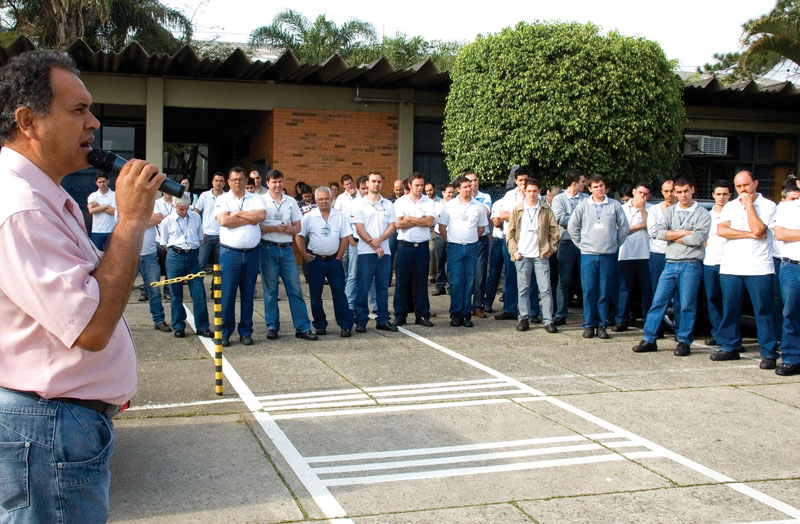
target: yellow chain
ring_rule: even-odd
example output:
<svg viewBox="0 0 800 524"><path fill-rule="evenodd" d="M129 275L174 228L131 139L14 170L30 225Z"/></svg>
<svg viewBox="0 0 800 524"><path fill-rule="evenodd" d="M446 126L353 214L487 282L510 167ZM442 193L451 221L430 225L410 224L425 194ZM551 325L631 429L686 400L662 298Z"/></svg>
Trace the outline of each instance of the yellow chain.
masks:
<svg viewBox="0 0 800 524"><path fill-rule="evenodd" d="M206 271L202 271L195 274L191 274L162 281L154 282L150 284L151 287L155 287L167 285L174 283L177 283L190 280L196 278L201 278L207 275Z"/></svg>

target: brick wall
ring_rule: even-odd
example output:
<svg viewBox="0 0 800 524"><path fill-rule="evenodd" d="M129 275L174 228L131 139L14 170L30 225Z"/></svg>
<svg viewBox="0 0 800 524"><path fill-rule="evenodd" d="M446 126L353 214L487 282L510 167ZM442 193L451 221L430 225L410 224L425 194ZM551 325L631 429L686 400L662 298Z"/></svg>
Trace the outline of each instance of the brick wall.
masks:
<svg viewBox="0 0 800 524"><path fill-rule="evenodd" d="M342 174L349 173L355 178L372 170L379 170L384 176L383 194L391 194L391 184L397 177L398 145L398 115L390 113L317 110L277 109L273 112L267 125L272 131L272 140L265 142L267 162L272 168L281 170L285 175L287 192L293 189L299 179L314 187L338 180Z"/></svg>

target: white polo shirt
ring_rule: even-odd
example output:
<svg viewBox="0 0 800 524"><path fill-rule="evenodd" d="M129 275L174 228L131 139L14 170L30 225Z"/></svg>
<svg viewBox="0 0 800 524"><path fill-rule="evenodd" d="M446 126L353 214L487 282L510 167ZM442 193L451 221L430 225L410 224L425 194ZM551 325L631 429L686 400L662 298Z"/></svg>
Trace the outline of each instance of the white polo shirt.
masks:
<svg viewBox="0 0 800 524"><path fill-rule="evenodd" d="M484 205L473 198L469 202L463 203L459 197L455 197L446 203L441 212L439 223L446 226L447 242L462 244L470 244L478 241L478 235L477 228L481 226L486 227L488 224L488 219L486 214Z"/></svg>
<svg viewBox="0 0 800 524"><path fill-rule="evenodd" d="M268 192L260 196L263 201L266 212L266 219L262 223L269 226L274 226L282 224L291 224L302 220L303 215L296 200L283 193L279 204ZM280 243L292 242L292 235L275 232L262 234L262 239Z"/></svg>
<svg viewBox="0 0 800 524"><path fill-rule="evenodd" d="M319 208L315 208L302 217L300 236L308 239L307 250L315 255L326 256L334 255L338 252L340 239L350 236L350 226L346 217L340 210L331 209L327 220L324 219Z"/></svg>
<svg viewBox="0 0 800 524"><path fill-rule="evenodd" d="M435 218L435 210L434 201L424 194L415 202L411 199L411 195L409 194L396 200L394 204L395 213L397 218L405 216L420 218L431 216ZM406 229L398 229L398 240L413 242L425 242L430 240L430 228L423 226L416 226Z"/></svg>
<svg viewBox="0 0 800 524"><path fill-rule="evenodd" d="M143 239L142 247L140 251L140 256L144 256L152 254L156 252L158 243L157 238L157 226L151 226L146 229L144 234ZM154 206L154 213L158 212Z"/></svg>
<svg viewBox="0 0 800 524"><path fill-rule="evenodd" d="M248 224L239 227L231 228L220 226L220 244L237 249L250 249L258 246L261 239L260 226L252 224ZM243 198L237 198L231 190L216 198L214 212L216 218L223 212L246 211L265 209L264 202L260 197L251 193L245 191Z"/></svg>
<svg viewBox="0 0 800 524"><path fill-rule="evenodd" d="M780 203L777 207L774 220L771 227L778 226L795 230L800 230L800 200ZM800 241L796 242L786 242L780 241L781 247L781 256L796 261L800 261Z"/></svg>
<svg viewBox="0 0 800 524"><path fill-rule="evenodd" d="M716 212L713 208L709 210L712 220L708 238L706 243L705 254L703 262L704 265L712 266L719 265L722 261L725 245L727 239L718 235L717 229L723 212Z"/></svg>
<svg viewBox="0 0 800 524"><path fill-rule="evenodd" d="M352 219L354 224L363 224L367 232L372 239L381 236L389 226L390 223L396 222L396 216L392 202L382 196L377 204L372 202L367 197L352 201L351 206L351 211ZM358 244L358 254L375 254L376 251L361 239ZM388 238L381 243L381 247L386 255L391 255Z"/></svg>
<svg viewBox="0 0 800 524"><path fill-rule="evenodd" d="M774 274L774 264L772 258L772 232L768 229L767 238L763 239L728 239L725 244L723 256L720 266L720 273L744 276L750 276ZM729 222L732 229L743 231L750 231L747 219L747 212L740 202L739 198L728 202L723 208L721 215L720 222ZM776 204L757 193L757 197L753 203L756 213L761 221L766 225L770 224L777 208Z"/></svg>
<svg viewBox="0 0 800 524"><path fill-rule="evenodd" d="M214 212L216 197L211 190L205 192L201 193L195 206L195 210L202 213L203 231L204 235L218 236L220 227Z"/></svg>
<svg viewBox="0 0 800 524"><path fill-rule="evenodd" d="M523 212L520 216L518 250L524 258L539 258L538 225L538 215L541 208L538 201L535 206L528 206L527 200L523 205Z"/></svg>
<svg viewBox="0 0 800 524"><path fill-rule="evenodd" d="M111 233L116 225L116 220L114 215L103 212L92 214L92 233ZM95 203L101 206L110 205L116 209L116 201L114 191L110 190L104 195L98 190L90 194L88 198L88 203Z"/></svg>
<svg viewBox="0 0 800 524"><path fill-rule="evenodd" d="M168 246L174 246L184 249L197 249L203 237L202 224L202 220L199 214L189 210L185 218L181 218L175 211L161 222L161 244Z"/></svg>
<svg viewBox="0 0 800 524"><path fill-rule="evenodd" d="M650 237L646 227L628 235L621 247L620 245L618 260L645 260L649 259L650 253ZM622 209L628 222L629 226L643 223L644 221L640 210L634 207L629 201L622 205ZM653 205L646 203L645 208L648 216Z"/></svg>

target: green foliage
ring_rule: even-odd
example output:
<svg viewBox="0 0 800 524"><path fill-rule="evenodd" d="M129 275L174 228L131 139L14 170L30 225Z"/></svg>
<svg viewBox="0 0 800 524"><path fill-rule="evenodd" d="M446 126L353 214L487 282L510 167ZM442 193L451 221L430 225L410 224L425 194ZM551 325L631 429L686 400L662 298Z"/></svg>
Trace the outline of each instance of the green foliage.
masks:
<svg viewBox="0 0 800 524"><path fill-rule="evenodd" d="M349 63L356 65L369 63L383 56L396 68L406 68L430 58L441 70L451 70L457 54L464 44L456 41L442 41L438 40L428 41L420 36L410 37L404 33L398 32L392 37L384 37L379 44L362 48L359 53L351 55Z"/></svg>
<svg viewBox="0 0 800 524"><path fill-rule="evenodd" d="M452 83L445 111L443 147L448 168L454 174L473 167L484 179L504 182L512 164L530 165L536 177L546 184L561 182L566 171L576 168L604 174L611 183L627 180L652 179L661 174L668 174L676 166L685 115L681 96L682 82L673 72L658 44L640 38L626 37L613 32L603 37L596 26L573 23L522 23L493 35L481 36L462 50L451 73Z"/></svg>

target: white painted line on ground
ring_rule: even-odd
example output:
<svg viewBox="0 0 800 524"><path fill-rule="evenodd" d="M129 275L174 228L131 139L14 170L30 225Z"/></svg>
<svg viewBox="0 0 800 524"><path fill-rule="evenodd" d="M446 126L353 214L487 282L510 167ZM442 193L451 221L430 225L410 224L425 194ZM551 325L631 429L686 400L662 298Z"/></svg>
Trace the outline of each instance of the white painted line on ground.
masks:
<svg viewBox="0 0 800 524"><path fill-rule="evenodd" d="M379 402L384 404L401 403L416 401L425 401L443 399L451 399L477 397L503 396L510 397L519 394L525 394L525 392L517 389L512 389L514 390L486 392L458 393L443 395L429 395L414 397L391 398L383 399L379 399Z"/></svg>
<svg viewBox="0 0 800 524"><path fill-rule="evenodd" d="M373 392L369 390L370 394L378 398L390 396L395 396L412 395L422 393L431 393L455 391L466 391L501 388L509 388L508 384L499 381L495 381L490 384L486 384L466 386L457 386L441 387L421 389L397 390L393 391Z"/></svg>
<svg viewBox="0 0 800 524"><path fill-rule="evenodd" d="M278 406L262 405L262 409L269 411L278 411L301 410L321 408L344 407L367 406L376 406L378 403L364 396L365 400L357 401L325 402L287 405Z"/></svg>
<svg viewBox="0 0 800 524"><path fill-rule="evenodd" d="M266 402L259 399L264 407L268 406L273 407L287 406L295 404L311 404L335 401L358 400L368 399L369 397L365 394L361 392L338 395L331 395L316 397L305 397L289 399L269 401Z"/></svg>
<svg viewBox="0 0 800 524"><path fill-rule="evenodd" d="M196 401L181 403L157 404L136 405L129 408L125 411L132 411L156 409L164 409L180 407L188 407L204 405L210 405L224 403L235 403L242 402L241 398L228 398L224 399L219 399L203 401Z"/></svg>
<svg viewBox="0 0 800 524"><path fill-rule="evenodd" d="M752 522L742 523L736 523L739 524L796 524L800 523L800 520L794 519L789 520L767 521Z"/></svg>
<svg viewBox="0 0 800 524"><path fill-rule="evenodd" d="M558 399L548 396L532 387L430 340L400 326L399 331L437 350L484 371L493 376L516 386L532 395L541 396L548 402L607 430L635 441L652 450L659 456L664 456L715 481L728 483L724 485L796 519L800 519L800 510L755 489L737 482L733 479L667 449L644 438Z"/></svg>
<svg viewBox="0 0 800 524"><path fill-rule="evenodd" d="M498 449L523 446L584 441L590 439L595 440L617 438L612 432L585 436L579 435L574 435L555 437L545 437L530 439L463 445L446 446L433 448L422 448L375 452L367 452L337 455L305 457L308 463L323 463L345 461L365 460L370 459L441 454L488 449Z"/></svg>
<svg viewBox="0 0 800 524"><path fill-rule="evenodd" d="M261 404L233 367L223 355L222 361L224 375L245 403L259 424L300 480L327 519L336 519L337 524L354 524L352 520L346 517L347 513L307 463L285 434L268 413L261 411ZM213 340L202 337L197 337L213 359L215 354L215 346ZM196 331L192 312L184 305L187 317L187 322ZM213 376L209 370L209 382Z"/></svg>
<svg viewBox="0 0 800 524"><path fill-rule="evenodd" d="M397 390L408 390L450 386L502 383L502 381L495 379L481 379L477 380L457 381L420 384L397 385L367 388L363 391L373 392L377 392ZM260 396L256 398L262 401L300 398L326 396L333 396L343 394L364 393L359 389L352 388L350 389L343 389L281 394Z"/></svg>
<svg viewBox="0 0 800 524"><path fill-rule="evenodd" d="M348 477L328 479L323 480L326 486L337 486L391 482L442 478L460 476L474 475L556 467L617 461L628 459L638 459L659 457L658 453L651 451L629 453L625 455L616 454L598 455L539 461L532 461L520 463L464 468L448 469L432 471L356 477Z"/></svg>

